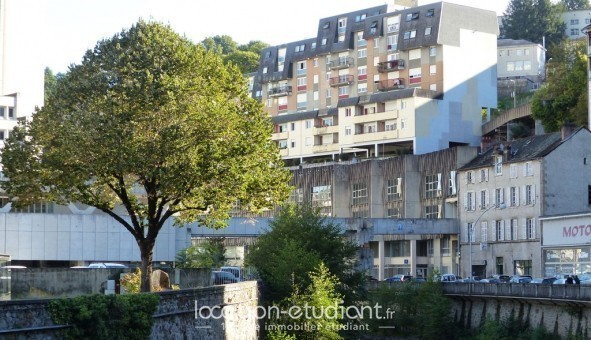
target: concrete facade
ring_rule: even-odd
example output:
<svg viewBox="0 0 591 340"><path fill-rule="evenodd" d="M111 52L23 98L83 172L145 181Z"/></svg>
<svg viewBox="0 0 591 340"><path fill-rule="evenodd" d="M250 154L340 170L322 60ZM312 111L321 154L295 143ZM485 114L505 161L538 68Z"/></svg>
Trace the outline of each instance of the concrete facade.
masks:
<svg viewBox="0 0 591 340"><path fill-rule="evenodd" d="M523 40L501 39L497 40L498 60L497 62L498 90L499 97L511 96L516 98L517 94L534 90L539 88L545 79L546 67L546 51L544 47L539 44Z"/></svg>

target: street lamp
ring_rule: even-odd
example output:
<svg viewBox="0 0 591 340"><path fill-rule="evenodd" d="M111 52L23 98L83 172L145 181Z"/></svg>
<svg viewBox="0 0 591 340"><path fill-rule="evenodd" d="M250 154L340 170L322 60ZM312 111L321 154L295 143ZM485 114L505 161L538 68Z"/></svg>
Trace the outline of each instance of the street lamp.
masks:
<svg viewBox="0 0 591 340"><path fill-rule="evenodd" d="M474 229L474 228L480 220L484 215L485 213L494 208L501 209L505 209L506 207L505 203L502 203L498 205L492 205L481 213L477 219L472 224L468 230L469 244L469 273L470 280L472 280L473 274L472 265L473 267L472 256L472 240Z"/></svg>

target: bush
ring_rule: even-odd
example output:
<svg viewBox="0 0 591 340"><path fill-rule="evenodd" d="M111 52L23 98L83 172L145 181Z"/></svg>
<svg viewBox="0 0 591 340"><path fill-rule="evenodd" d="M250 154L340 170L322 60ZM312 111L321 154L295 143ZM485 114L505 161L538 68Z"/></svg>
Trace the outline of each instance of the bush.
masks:
<svg viewBox="0 0 591 340"><path fill-rule="evenodd" d="M63 335L67 339L145 339L149 338L153 322L153 315L156 310L159 297L153 294L135 294L133 295L96 295L80 296L75 298L54 300L50 302L49 309L53 322L57 324L72 326L65 330Z"/></svg>

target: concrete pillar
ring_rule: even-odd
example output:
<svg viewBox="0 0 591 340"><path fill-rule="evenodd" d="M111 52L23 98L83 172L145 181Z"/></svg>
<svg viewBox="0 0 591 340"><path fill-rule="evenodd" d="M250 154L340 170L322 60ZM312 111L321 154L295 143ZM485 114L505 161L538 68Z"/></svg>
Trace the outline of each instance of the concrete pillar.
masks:
<svg viewBox="0 0 591 340"><path fill-rule="evenodd" d="M414 277L418 276L417 275L416 271L417 267L417 254L416 256L417 248L417 240L410 240L410 266L411 266L410 270L410 274Z"/></svg>
<svg viewBox="0 0 591 340"><path fill-rule="evenodd" d="M378 280L381 281L385 279L384 275L385 259L385 251L384 240L382 239L378 241Z"/></svg>

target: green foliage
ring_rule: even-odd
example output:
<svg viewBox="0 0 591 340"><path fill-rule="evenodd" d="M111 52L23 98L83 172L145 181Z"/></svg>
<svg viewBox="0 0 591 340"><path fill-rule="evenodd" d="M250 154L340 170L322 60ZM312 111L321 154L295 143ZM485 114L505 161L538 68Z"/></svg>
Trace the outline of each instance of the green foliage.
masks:
<svg viewBox="0 0 591 340"><path fill-rule="evenodd" d="M522 39L536 43L541 44L544 36L547 46L559 43L565 36L565 30L566 28L561 15L562 7L559 5L555 5L549 0L511 0L507 8L504 13L503 24L501 33L501 37L508 39Z"/></svg>
<svg viewBox="0 0 591 340"><path fill-rule="evenodd" d="M44 98L46 98L50 97L52 93L55 89L58 79L62 77L64 75L60 73L56 75L54 75L52 70L48 67L46 67L44 71Z"/></svg>
<svg viewBox="0 0 591 340"><path fill-rule="evenodd" d="M514 339L531 340L542 340L554 338L553 334L545 330L544 326L540 326L533 328L515 318L514 312L509 317L500 321L495 321L488 319L485 323L483 328L474 338L477 340L510 340Z"/></svg>
<svg viewBox="0 0 591 340"><path fill-rule="evenodd" d="M221 56L226 64L232 64L239 68L244 74L254 72L258 69L260 57L262 49L268 47L268 45L260 41L251 41L248 43L243 45L239 45L229 36L224 35L220 36L208 37L200 43L209 51L211 51Z"/></svg>
<svg viewBox="0 0 591 340"><path fill-rule="evenodd" d="M551 48L553 58L547 65L547 80L543 87L535 92L532 102L532 117L541 121L546 132L558 131L565 123L573 123L578 126L585 126L587 122L587 71L586 40L579 40L575 41L566 41Z"/></svg>
<svg viewBox="0 0 591 340"><path fill-rule="evenodd" d="M275 326L282 325L300 326L302 330L284 332L279 328L273 327L273 331L268 336L272 339L290 339L290 335L298 339L341 339L342 337L338 334L343 316L337 307L342 306L342 297L336 291L336 287L339 282L337 277L331 274L326 266L321 262L315 270L309 273L310 284L301 294L297 286L291 296L280 303L280 310L288 311L296 306L302 311L300 317L289 318L285 315L277 322L271 323Z"/></svg>
<svg viewBox="0 0 591 340"><path fill-rule="evenodd" d="M176 266L179 268L218 268L222 266L226 263L225 248L223 244L225 238L221 237L219 238L208 238L206 242L198 246L191 246L179 252L176 257Z"/></svg>
<svg viewBox="0 0 591 340"><path fill-rule="evenodd" d="M90 295L67 299L54 300L50 302L49 308L53 321L57 324L66 324L72 326L65 330L64 337L68 339L146 339L150 336L154 313L158 303L158 296L151 294L135 294L133 295Z"/></svg>
<svg viewBox="0 0 591 340"><path fill-rule="evenodd" d="M450 301L442 294L441 283L433 281L433 274L428 281L420 284L404 283L388 285L383 283L375 290L370 292L369 305L380 304L383 319L374 318L369 320L370 329L376 334L391 336L418 336L422 339L450 339L454 337L455 329L450 313ZM394 311L394 314L387 315L386 310Z"/></svg>
<svg viewBox="0 0 591 340"><path fill-rule="evenodd" d="M561 0L560 3L563 7L564 5L564 10L567 11L582 10L591 8L591 7L588 0Z"/></svg>
<svg viewBox="0 0 591 340"><path fill-rule="evenodd" d="M37 110L31 121L22 121L7 140L2 151L3 172L11 180L2 182L2 187L10 197L19 197L14 205L23 206L35 201L45 200L63 204L77 202L98 208L120 222L137 240L142 258L142 291L149 290L153 248L159 232L168 218L174 215L176 223L182 224L198 220L201 224L212 227L225 227L232 205L238 200L242 206L256 213L282 203L288 193L289 172L285 169L276 146L271 138L272 125L259 102L249 96L245 79L237 67L225 65L221 58L175 33L168 25L140 21L129 29L97 43L94 49L87 51L80 65L73 65L65 75L57 81L43 108ZM120 206L129 219L121 218Z"/></svg>
<svg viewBox="0 0 591 340"><path fill-rule="evenodd" d="M343 295L347 304L358 299L363 290L364 280L362 272L356 271L356 245L344 239L339 226L328 221L321 215L318 210L305 205L300 206L288 205L283 208L270 223L270 229L258 238L256 244L247 255L246 260L247 264L256 268L266 288L265 297L272 301L280 301L292 295L294 289L302 290L310 285L311 281L308 273L313 271L321 262L325 264L329 271L337 277L340 283L337 288L338 293Z"/></svg>
<svg viewBox="0 0 591 340"><path fill-rule="evenodd" d="M136 268L135 272L125 274L122 279L121 277L120 283L125 289L128 293L139 293L141 290L141 270L140 268Z"/></svg>

